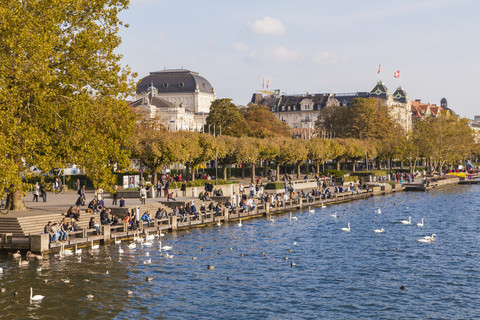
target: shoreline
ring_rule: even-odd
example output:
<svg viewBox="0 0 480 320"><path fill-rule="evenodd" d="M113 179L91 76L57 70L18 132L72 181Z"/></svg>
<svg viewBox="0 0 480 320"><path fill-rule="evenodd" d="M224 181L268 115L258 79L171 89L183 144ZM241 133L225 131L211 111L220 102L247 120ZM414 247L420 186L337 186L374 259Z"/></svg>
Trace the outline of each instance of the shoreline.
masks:
<svg viewBox="0 0 480 320"><path fill-rule="evenodd" d="M254 210L246 213L240 212L239 208L231 209L223 208L219 215L215 215L213 211L199 212L200 218L196 220L194 215L187 216L184 222L177 216L169 216L161 220L153 219L150 228L145 221L135 230L129 230L124 223L116 226L102 226L102 234L96 235L93 229L85 229L70 233L67 241L60 243L49 243L49 234L16 235L5 233L1 233L0 252L27 251L47 254L61 251L63 247L67 248L78 247L88 247L94 244L105 244L118 240L130 240L138 233L143 236L149 234L158 234L165 231L172 232L204 227L236 221L254 219L276 215L289 211L301 210L308 207L330 206L357 200L399 192L403 192L408 189L398 183L381 183L381 186L370 187L366 190L361 190L359 194L352 194L348 192L333 195L332 198L324 199L320 196L314 197L311 203L308 198L300 198L286 201L284 206L271 206L267 203L259 203ZM461 184L460 178L447 178L433 182L426 187L414 190L421 191ZM149 204L150 207L155 206L160 207L165 205L164 201L160 201L155 204ZM6 217L0 217L0 221L4 219L17 219Z"/></svg>

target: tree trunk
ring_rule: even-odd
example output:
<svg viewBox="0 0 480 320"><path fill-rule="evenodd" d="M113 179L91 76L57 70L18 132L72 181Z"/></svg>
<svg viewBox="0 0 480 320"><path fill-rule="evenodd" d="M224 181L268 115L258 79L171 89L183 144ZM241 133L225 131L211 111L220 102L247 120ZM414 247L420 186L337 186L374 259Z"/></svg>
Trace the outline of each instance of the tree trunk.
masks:
<svg viewBox="0 0 480 320"><path fill-rule="evenodd" d="M191 181L194 181L195 179L195 172L193 164L191 167Z"/></svg>
<svg viewBox="0 0 480 320"><path fill-rule="evenodd" d="M7 196L6 203L6 207L10 210L25 210L26 208L24 204L23 197L23 192L19 190L15 190L17 191L10 192Z"/></svg>
<svg viewBox="0 0 480 320"><path fill-rule="evenodd" d="M301 163L297 164L297 179L300 179L301 173Z"/></svg>
<svg viewBox="0 0 480 320"><path fill-rule="evenodd" d="M242 166L241 171L241 178L244 179L245 177L245 168L243 163L240 165Z"/></svg>
<svg viewBox="0 0 480 320"><path fill-rule="evenodd" d="M316 171L317 175L321 176L319 174L320 165L317 161L316 166Z"/></svg>
<svg viewBox="0 0 480 320"><path fill-rule="evenodd" d="M223 166L223 178L224 180L228 180L227 177L227 170L228 168L226 164L224 165Z"/></svg>
<svg viewBox="0 0 480 320"><path fill-rule="evenodd" d="M340 159L338 159L337 162L337 171L340 171Z"/></svg>
<svg viewBox="0 0 480 320"><path fill-rule="evenodd" d="M356 171L356 161L354 161L356 160L352 161L352 172L355 173Z"/></svg>
<svg viewBox="0 0 480 320"><path fill-rule="evenodd" d="M251 178L252 184L255 180L255 163L252 163L252 173Z"/></svg>
<svg viewBox="0 0 480 320"><path fill-rule="evenodd" d="M280 165L278 162L276 165L276 181L280 181Z"/></svg>

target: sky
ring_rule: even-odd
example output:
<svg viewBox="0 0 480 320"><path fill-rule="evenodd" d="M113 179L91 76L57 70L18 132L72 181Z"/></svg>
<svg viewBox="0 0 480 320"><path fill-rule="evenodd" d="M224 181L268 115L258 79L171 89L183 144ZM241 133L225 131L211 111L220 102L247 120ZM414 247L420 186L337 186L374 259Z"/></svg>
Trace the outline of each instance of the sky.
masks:
<svg viewBox="0 0 480 320"><path fill-rule="evenodd" d="M472 118L480 113L479 85L480 59L480 0L298 0L294 1L278 0L184 0L180 1L148 0L131 0L130 7L119 16L130 27L119 30L123 41L117 52L123 55L122 63L138 74L138 80L153 71L183 68L197 72L214 86L217 98L231 98L236 104L245 105L250 101L253 93L262 89L263 80L272 88L287 94L325 93L347 93L372 90L378 80L383 80L392 93L401 85L412 100L421 98L422 102L440 105L441 98L446 97L449 107L462 117ZM394 72L400 70L400 78L394 78ZM382 70L378 75L379 64Z"/></svg>

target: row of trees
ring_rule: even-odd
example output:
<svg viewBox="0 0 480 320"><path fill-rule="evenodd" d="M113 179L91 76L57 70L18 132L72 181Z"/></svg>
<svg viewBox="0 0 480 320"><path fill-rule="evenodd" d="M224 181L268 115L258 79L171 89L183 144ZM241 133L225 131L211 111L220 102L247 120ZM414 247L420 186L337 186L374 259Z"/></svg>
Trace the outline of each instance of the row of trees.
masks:
<svg viewBox="0 0 480 320"><path fill-rule="evenodd" d="M317 130L332 130L338 138L332 139L315 138L311 140L293 139L281 131L279 133L274 130L278 120L269 110L264 107L254 105L244 109L237 108L229 99L215 100L212 104L212 112L207 120L210 124L211 134L192 132L183 132L171 133L155 127L153 121L140 122L132 142L132 156L140 159L156 174L161 166L182 163L186 165L193 181L195 169L200 165L211 160L218 159L218 165L223 168L223 178L227 179L227 167L238 163L252 167L252 180L255 176L255 169L258 163L271 164L276 168L278 181L280 165L293 164L297 165L297 177L300 177L300 167L307 159L314 163L318 173L321 165L330 160L335 160L339 171L341 162L349 163L352 171L356 171L356 163L366 159L378 161L396 159L408 164L413 171L418 160L425 159L433 171L438 171L445 165L460 163L469 157L480 154L480 145L475 142L474 132L469 128L466 121L448 113L432 118L417 122L413 131L407 134L390 117L386 108L380 105L375 98L359 98L354 100L350 108L342 107L323 111L322 121L317 122ZM256 123L263 128L268 128L258 136L252 123ZM259 112L265 114L262 118L248 119L248 114L255 114ZM213 132L212 123L216 124Z"/></svg>

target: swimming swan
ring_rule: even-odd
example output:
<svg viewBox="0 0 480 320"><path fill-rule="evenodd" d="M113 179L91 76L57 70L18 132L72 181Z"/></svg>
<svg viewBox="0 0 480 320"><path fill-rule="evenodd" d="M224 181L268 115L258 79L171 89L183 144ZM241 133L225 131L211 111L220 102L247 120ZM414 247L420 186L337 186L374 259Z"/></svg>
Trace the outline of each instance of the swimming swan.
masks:
<svg viewBox="0 0 480 320"><path fill-rule="evenodd" d="M385 231L385 229L383 228L379 229L375 229L374 232L375 233L384 233Z"/></svg>
<svg viewBox="0 0 480 320"><path fill-rule="evenodd" d="M39 301L43 299L45 297L41 295L37 295L33 296L33 289L31 286L30 290L31 288L30 293L30 300L33 301Z"/></svg>
<svg viewBox="0 0 480 320"><path fill-rule="evenodd" d="M352 231L351 230L350 227L350 223L348 223L348 228L341 228L341 231L348 232Z"/></svg>
<svg viewBox="0 0 480 320"><path fill-rule="evenodd" d="M400 222L405 225L409 225L413 224L411 222L411 218L410 215L408 220L404 220L400 221Z"/></svg>
<svg viewBox="0 0 480 320"><path fill-rule="evenodd" d="M424 227L424 220L422 217L421 223L417 223L417 227Z"/></svg>

